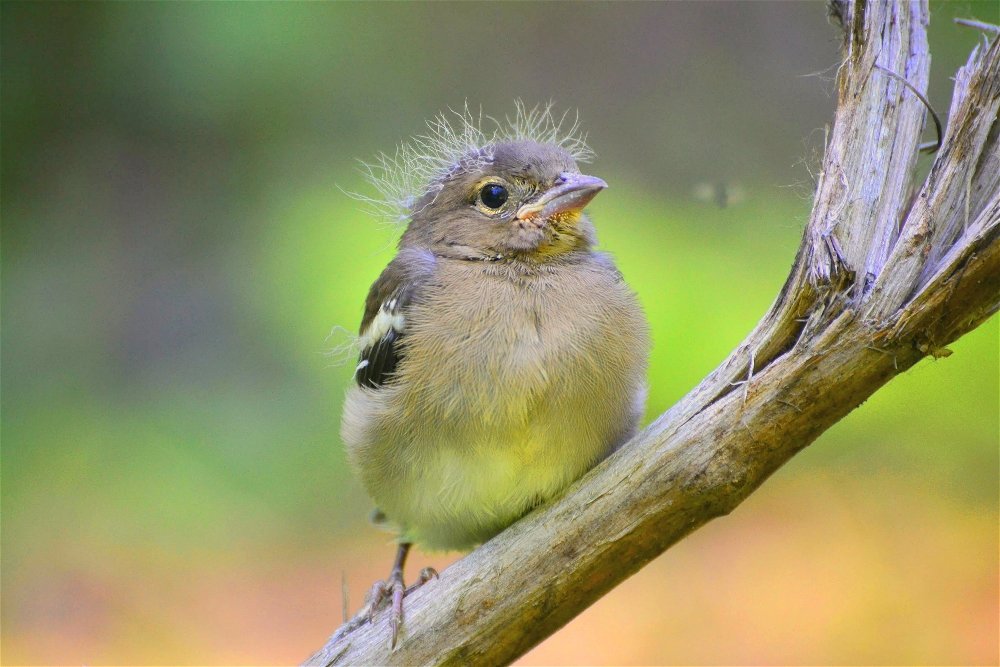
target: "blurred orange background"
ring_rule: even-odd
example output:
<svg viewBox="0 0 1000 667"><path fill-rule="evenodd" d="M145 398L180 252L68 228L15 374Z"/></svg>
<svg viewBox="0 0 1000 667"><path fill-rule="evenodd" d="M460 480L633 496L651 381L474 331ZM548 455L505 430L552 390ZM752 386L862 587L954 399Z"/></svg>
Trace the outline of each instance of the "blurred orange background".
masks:
<svg viewBox="0 0 1000 667"><path fill-rule="evenodd" d="M342 575L354 610L392 562L392 537L367 524L370 502L347 468L338 435L340 402L353 368L327 355L357 326L366 289L389 259L399 230L367 217L343 191L366 191L355 162L392 149L440 110L468 105L499 117L512 111L514 98L578 110L599 159L588 169L612 184L590 207L600 238L644 303L654 334L647 419L660 414L721 361L765 312L788 272L808 211L825 125L832 117L839 38L822 3L506 4L4 3L0 9L2 160L2 659L5 664L282 664L298 662L320 647L341 620ZM998 529L1000 361L996 318L955 344L950 359L922 361L806 449L739 508L684 540L519 661L523 664L996 664L998 660ZM945 113L953 74L980 37L950 22L955 15L1000 23L1000 9L995 1L931 3L932 104ZM460 555L417 552L407 570L445 566ZM724 208L703 192L727 192Z"/></svg>

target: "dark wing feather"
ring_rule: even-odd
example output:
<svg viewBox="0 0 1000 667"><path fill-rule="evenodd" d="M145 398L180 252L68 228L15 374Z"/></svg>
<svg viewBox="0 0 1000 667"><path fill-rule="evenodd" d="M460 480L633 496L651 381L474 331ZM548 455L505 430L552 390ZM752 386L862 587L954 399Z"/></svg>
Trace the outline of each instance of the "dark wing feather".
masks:
<svg viewBox="0 0 1000 667"><path fill-rule="evenodd" d="M377 388L387 381L396 368L402 353L400 342L403 337L403 331L391 325L382 335L361 351L355 378L359 386Z"/></svg>
<svg viewBox="0 0 1000 667"><path fill-rule="evenodd" d="M404 354L407 310L419 296L421 289L431 274L435 260L432 254L414 250L404 250L383 272L377 281L373 284L366 301L366 307L360 330L361 353L355 375L356 381L360 387L377 388L390 381Z"/></svg>

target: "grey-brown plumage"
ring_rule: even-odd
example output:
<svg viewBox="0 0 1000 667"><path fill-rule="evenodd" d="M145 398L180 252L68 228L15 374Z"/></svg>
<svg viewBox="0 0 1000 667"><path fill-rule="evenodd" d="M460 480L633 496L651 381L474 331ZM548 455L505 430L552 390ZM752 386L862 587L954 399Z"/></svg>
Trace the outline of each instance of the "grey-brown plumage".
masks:
<svg viewBox="0 0 1000 667"><path fill-rule="evenodd" d="M644 406L648 328L636 299L609 257L594 250L594 228L581 210L606 185L599 179L581 175L570 153L557 145L521 140L492 144L487 152L467 154L415 203L397 255L370 289L362 322L357 383L347 394L341 430L350 461L383 514L399 528L401 549L394 572L396 598L393 638L401 616L402 564L409 542L435 549L469 549L493 536L532 508L557 493L633 434Z"/></svg>
<svg viewBox="0 0 1000 667"><path fill-rule="evenodd" d="M362 353L354 387L346 399L342 430L351 463L386 517L400 528L401 540L439 549L468 549L492 536L539 503L557 493L633 433L643 406L648 339L645 320L636 300L609 257L594 250L594 229L580 209L605 185L600 180L581 176L571 156L560 147L523 140L494 145L491 160L476 159L474 169L458 170L418 201L398 253L370 290L361 329ZM506 201L495 210L488 205L501 199L482 189L498 185L507 191ZM560 188L553 204L544 212L545 196Z"/></svg>

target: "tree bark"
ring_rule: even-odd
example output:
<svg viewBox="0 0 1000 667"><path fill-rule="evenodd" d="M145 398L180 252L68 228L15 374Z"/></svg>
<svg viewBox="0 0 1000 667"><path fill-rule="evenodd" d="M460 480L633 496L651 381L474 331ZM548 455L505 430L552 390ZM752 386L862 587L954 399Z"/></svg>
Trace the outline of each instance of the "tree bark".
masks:
<svg viewBox="0 0 1000 667"><path fill-rule="evenodd" d="M1000 48L997 41L976 48L958 73L945 135L926 181L917 188L912 180L927 108L915 91L926 91L930 59L926 38L928 11L926 0L833 2L832 13L844 26L844 58L838 73L838 105L810 218L789 278L769 311L736 351L682 400L570 488L458 562L406 598L404 627L396 650L389 650L389 614L383 609L370 622L361 614L342 628L306 664L498 664L513 661L692 530L736 507L780 466L891 379L927 355L948 356L946 345L983 322L1000 308Z"/></svg>

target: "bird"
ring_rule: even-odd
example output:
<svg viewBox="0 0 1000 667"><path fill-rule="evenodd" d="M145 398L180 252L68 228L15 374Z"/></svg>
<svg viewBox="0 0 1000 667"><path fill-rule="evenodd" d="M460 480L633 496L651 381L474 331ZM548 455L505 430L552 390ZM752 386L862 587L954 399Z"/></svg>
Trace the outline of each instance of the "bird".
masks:
<svg viewBox="0 0 1000 667"><path fill-rule="evenodd" d="M645 405L649 328L639 301L608 254L597 248L595 228L583 210L607 185L603 179L582 173L578 164L593 157L576 121L566 132L548 107L529 110L519 103L516 115L488 129L467 110L428 123L431 132L401 146L394 157L382 155L377 169L369 168L369 178L405 225L396 254L369 289L357 341L360 356L343 407L341 434L350 464L377 505L375 516L398 531L397 553L389 578L372 587L371 610L391 599L391 645L395 647L403 620L403 596L438 573L425 568L414 587L406 588L402 570L413 543L429 550L470 550L558 493L634 435Z"/></svg>

